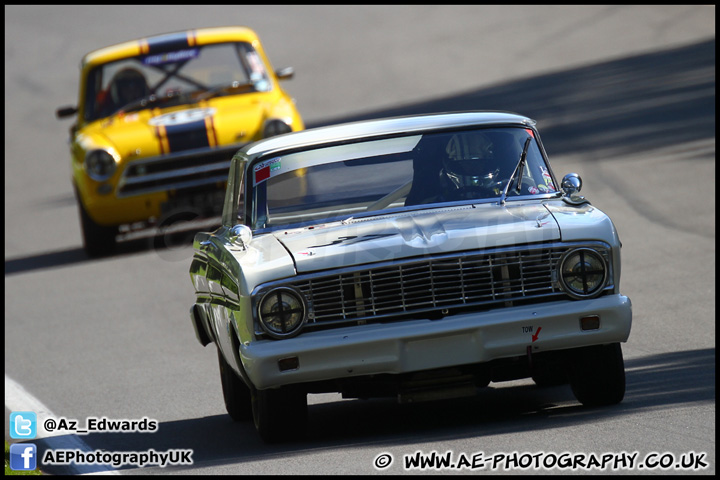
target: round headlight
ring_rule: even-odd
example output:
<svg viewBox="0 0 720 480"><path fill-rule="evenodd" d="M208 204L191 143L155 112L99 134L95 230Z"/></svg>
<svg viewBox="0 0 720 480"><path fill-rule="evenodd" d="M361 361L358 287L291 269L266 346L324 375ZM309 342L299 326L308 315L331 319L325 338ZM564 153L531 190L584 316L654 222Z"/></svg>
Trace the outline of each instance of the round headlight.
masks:
<svg viewBox="0 0 720 480"><path fill-rule="evenodd" d="M564 255L560 263L560 280L563 287L568 294L575 298L590 298L599 294L602 290L606 283L608 272L605 260L601 254L594 250L589 248L579 248L570 251Z"/></svg>
<svg viewBox="0 0 720 480"><path fill-rule="evenodd" d="M116 168L116 163L114 158L110 153L105 150L94 150L87 153L85 160L85 170L92 179L98 181L104 181L111 177Z"/></svg>
<svg viewBox="0 0 720 480"><path fill-rule="evenodd" d="M303 297L297 292L289 288L282 287L272 290L264 295L259 304L258 310L260 323L265 331L271 336L277 338L285 338L297 334L305 322L307 310Z"/></svg>
<svg viewBox="0 0 720 480"><path fill-rule="evenodd" d="M281 120L276 119L272 119L267 122L264 128L263 137L266 138L282 134L288 133L292 131L291 127L288 124Z"/></svg>

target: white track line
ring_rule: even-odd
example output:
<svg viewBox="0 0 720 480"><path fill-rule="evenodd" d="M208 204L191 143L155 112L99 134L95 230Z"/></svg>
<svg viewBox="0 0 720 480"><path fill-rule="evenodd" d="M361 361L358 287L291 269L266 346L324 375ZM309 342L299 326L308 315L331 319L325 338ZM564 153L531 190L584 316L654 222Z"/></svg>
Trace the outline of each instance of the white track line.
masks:
<svg viewBox="0 0 720 480"><path fill-rule="evenodd" d="M49 449L65 449L80 450L84 452L90 452L94 451L75 434L69 435L63 432L47 432L43 427L44 421L49 418L58 419L45 405L25 390L21 385L10 378L5 374L5 406L10 412L17 411L30 411L37 414L37 435L35 439L42 439ZM77 475L90 474L119 475L117 471L104 465L68 465L67 467L74 470L72 473ZM37 466L41 466L40 461Z"/></svg>

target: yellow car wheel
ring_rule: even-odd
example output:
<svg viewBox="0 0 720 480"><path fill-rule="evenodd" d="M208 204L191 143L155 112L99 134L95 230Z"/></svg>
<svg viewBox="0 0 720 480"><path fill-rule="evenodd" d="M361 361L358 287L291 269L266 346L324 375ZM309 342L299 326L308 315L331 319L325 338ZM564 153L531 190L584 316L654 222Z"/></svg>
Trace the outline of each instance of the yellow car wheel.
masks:
<svg viewBox="0 0 720 480"><path fill-rule="evenodd" d="M113 252L117 243L116 237L118 233L118 227L108 227L99 225L95 223L83 207L82 202L78 201L79 210L85 253L91 257L97 257L107 255Z"/></svg>

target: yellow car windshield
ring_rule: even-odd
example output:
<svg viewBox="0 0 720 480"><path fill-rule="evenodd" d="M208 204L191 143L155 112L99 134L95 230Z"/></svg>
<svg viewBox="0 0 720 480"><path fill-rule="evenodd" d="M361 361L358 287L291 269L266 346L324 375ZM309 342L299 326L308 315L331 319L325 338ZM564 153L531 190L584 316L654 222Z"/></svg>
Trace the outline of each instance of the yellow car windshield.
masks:
<svg viewBox="0 0 720 480"><path fill-rule="evenodd" d="M211 44L160 53L127 58L98 66L89 72L86 84L85 108L83 113L85 121L91 121L106 117L122 110L127 111L196 102L213 96L271 90L271 84L266 68L257 52L248 42Z"/></svg>

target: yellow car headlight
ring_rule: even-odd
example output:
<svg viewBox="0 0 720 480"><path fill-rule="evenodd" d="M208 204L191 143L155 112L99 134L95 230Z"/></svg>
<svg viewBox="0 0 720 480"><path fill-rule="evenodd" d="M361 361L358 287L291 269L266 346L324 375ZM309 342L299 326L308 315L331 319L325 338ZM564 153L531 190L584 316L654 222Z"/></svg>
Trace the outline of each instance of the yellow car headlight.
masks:
<svg viewBox="0 0 720 480"><path fill-rule="evenodd" d="M89 151L86 155L84 165L87 173L93 180L100 181L104 181L110 178L116 170L116 163L115 159L107 150L100 149Z"/></svg>
<svg viewBox="0 0 720 480"><path fill-rule="evenodd" d="M263 138L267 138L278 135L291 132L292 130L291 126L286 123L285 121L277 119L271 119L266 122L263 131Z"/></svg>

